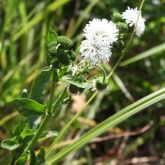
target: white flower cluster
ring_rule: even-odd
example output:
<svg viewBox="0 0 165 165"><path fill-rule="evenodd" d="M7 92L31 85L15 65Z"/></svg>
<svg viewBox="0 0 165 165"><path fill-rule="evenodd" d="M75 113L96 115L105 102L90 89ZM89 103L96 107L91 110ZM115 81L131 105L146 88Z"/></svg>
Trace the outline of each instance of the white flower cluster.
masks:
<svg viewBox="0 0 165 165"><path fill-rule="evenodd" d="M103 61L108 61L111 56L112 52L111 53L112 44L118 40L119 32L119 31L116 25L111 21L109 21L105 19L94 19L88 23L85 27L84 30L84 34L85 40L82 41L80 48L80 52L83 58L89 61L94 64L99 63ZM145 22L144 18L142 18L141 13L140 11L140 16L137 8L133 9L132 9L128 7L126 11L122 13L122 19L131 27L136 25L136 23L137 23L136 30L136 35L139 36L144 32L145 25L144 22ZM139 19L138 19L138 15L139 15ZM138 24L137 22L137 18L138 20Z"/></svg>
<svg viewBox="0 0 165 165"><path fill-rule="evenodd" d="M118 37L118 30L115 24L112 22L105 19L94 19L88 23L84 29L84 34L85 40L81 42L80 52L84 58L85 59L89 60L91 63L96 64L94 63L99 63L104 60L107 61L108 61L111 55L111 47L113 43L113 42L117 41Z"/></svg>
<svg viewBox="0 0 165 165"><path fill-rule="evenodd" d="M131 27L136 25L137 22L136 31L136 35L138 36L141 36L143 34L145 27L145 23L144 25L145 19L141 16L141 12L140 10L140 14L139 14L139 10L137 8L133 9L129 7L128 7L126 11L122 13L123 20L124 18L126 22L130 27ZM139 16L139 18L138 18L138 14ZM137 20L137 18L138 19L138 23Z"/></svg>

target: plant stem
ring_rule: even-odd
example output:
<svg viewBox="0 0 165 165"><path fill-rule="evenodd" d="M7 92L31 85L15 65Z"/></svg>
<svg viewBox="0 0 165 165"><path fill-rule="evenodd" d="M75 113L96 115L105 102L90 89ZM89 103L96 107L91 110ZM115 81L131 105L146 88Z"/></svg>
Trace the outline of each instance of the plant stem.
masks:
<svg viewBox="0 0 165 165"><path fill-rule="evenodd" d="M94 92L92 96L90 98L85 104L78 112L65 126L60 132L59 134L54 140L48 149L46 156L47 159L49 156L51 156L51 153L53 150L54 145L59 142L69 128L72 123L76 120L78 116L80 116L83 111L88 104L92 101L97 94L99 92L95 91L97 92Z"/></svg>
<svg viewBox="0 0 165 165"><path fill-rule="evenodd" d="M131 44L136 30L138 21L140 16L140 14L143 4L145 0L142 0L141 4L140 4L138 16L135 26L135 27L128 42L127 42L126 46L122 51L122 53L120 57L113 68L109 74L107 78L109 80L112 75L116 69L119 65L121 61L126 54Z"/></svg>
<svg viewBox="0 0 165 165"><path fill-rule="evenodd" d="M33 137L32 139L25 149L24 152L25 153L29 150L33 149L33 148L35 145L38 139L43 131L51 116L51 114L50 116L53 105L54 98L55 88L57 79L56 75L57 77L57 73L56 70L53 70L52 78L52 82L50 94L50 97L48 106L47 113L41 123L36 133Z"/></svg>
<svg viewBox="0 0 165 165"><path fill-rule="evenodd" d="M97 64L95 65L102 71L103 75L103 81L102 82L104 83L106 79L106 73L104 69L104 68Z"/></svg>
<svg viewBox="0 0 165 165"><path fill-rule="evenodd" d="M98 93L98 91L97 91L92 94L92 95L85 104L80 110L80 112L79 110L77 114L75 114L75 115L60 132L59 134L54 140L50 146L46 155L46 159L49 159L50 158L52 153L50 153L54 151L53 150L54 145L58 143L64 135L70 126L81 114L84 110L95 97ZM121 61L126 54L131 43L134 36L138 21L140 14L140 12L144 3L145 0L142 0L142 1L139 8L139 12L137 20L135 27L127 44L125 48L123 49L122 54L115 65L112 69L110 73L107 78L108 81L115 70L119 65Z"/></svg>

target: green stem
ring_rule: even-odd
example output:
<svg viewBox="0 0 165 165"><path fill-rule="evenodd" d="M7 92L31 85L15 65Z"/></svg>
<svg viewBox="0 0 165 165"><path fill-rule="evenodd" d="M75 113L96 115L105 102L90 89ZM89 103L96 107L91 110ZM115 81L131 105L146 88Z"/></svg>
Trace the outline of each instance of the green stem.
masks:
<svg viewBox="0 0 165 165"><path fill-rule="evenodd" d="M93 94L90 98L80 110L79 112L78 110L78 112L65 126L60 132L59 134L54 140L48 149L47 153L46 154L46 159L50 157L52 153L51 153L53 150L54 145L58 143L64 135L69 128L72 123L76 120L78 116L80 116L84 109L93 99L97 94L98 92L97 91L94 93Z"/></svg>
<svg viewBox="0 0 165 165"><path fill-rule="evenodd" d="M141 4L140 4L138 16L135 26L135 27L128 42L127 43L126 47L122 50L122 53L120 57L113 68L109 74L107 78L109 80L112 75L116 69L119 65L121 61L126 54L131 44L136 30L138 21L140 16L140 14L143 4L145 0L142 0Z"/></svg>
<svg viewBox="0 0 165 165"><path fill-rule="evenodd" d="M85 104L80 110L67 124L60 132L58 136L55 138L53 142L50 146L46 155L46 158L47 160L51 157L53 150L54 145L58 143L64 135L69 128L72 123L78 118L87 106L95 97L98 93L98 91L97 91L92 94L92 95ZM137 25L137 23L136 24L134 30L132 33L132 34L125 48L122 52L122 55L121 56L111 71L107 78L108 79L110 78L113 73L120 63L122 59L125 55L132 41L133 37L134 36ZM141 11L143 4L145 0L142 0L141 4L139 8L139 11L140 11ZM139 13L138 16L137 21L138 23L139 15L140 17L140 12Z"/></svg>
<svg viewBox="0 0 165 165"><path fill-rule="evenodd" d="M106 73L104 69L104 68L97 64L96 65L99 69L100 67L101 72L102 70L103 76L103 84L105 82L106 78Z"/></svg>
<svg viewBox="0 0 165 165"><path fill-rule="evenodd" d="M51 112L51 113L56 114L56 110L58 110L58 106L64 99L67 93L67 89L66 87L57 99L53 105Z"/></svg>
<svg viewBox="0 0 165 165"><path fill-rule="evenodd" d="M52 80L52 84L50 93L50 97L48 106L47 113L44 117L44 118L41 123L36 133L33 137L29 144L27 146L24 151L24 153L32 149L33 149L33 148L37 142L37 141L39 138L45 127L49 120L51 116L50 114L53 106L54 96L55 91L55 87L57 79L57 74L56 70L53 70Z"/></svg>
<svg viewBox="0 0 165 165"><path fill-rule="evenodd" d="M55 70L53 70L52 81L51 89L50 94L50 98L48 106L48 113L51 113L53 105L54 100L54 96L56 83L58 81L57 76L57 71Z"/></svg>

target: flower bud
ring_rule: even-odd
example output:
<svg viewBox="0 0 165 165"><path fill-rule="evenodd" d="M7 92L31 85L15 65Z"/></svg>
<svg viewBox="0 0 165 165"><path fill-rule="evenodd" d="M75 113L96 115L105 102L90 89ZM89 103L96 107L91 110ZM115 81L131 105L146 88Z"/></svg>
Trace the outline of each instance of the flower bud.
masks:
<svg viewBox="0 0 165 165"><path fill-rule="evenodd" d="M117 12L113 14L113 19L116 23L117 22L122 20L122 15L119 13Z"/></svg>
<svg viewBox="0 0 165 165"><path fill-rule="evenodd" d="M57 42L54 41L49 44L48 45L48 52L51 54L56 54L57 50L56 48L57 46Z"/></svg>
<svg viewBox="0 0 165 165"><path fill-rule="evenodd" d="M60 44L60 47L66 49L71 49L73 45L72 39L71 41L68 37L63 36L59 36L57 39L58 44Z"/></svg>
<svg viewBox="0 0 165 165"><path fill-rule="evenodd" d="M97 81L96 84L96 88L99 90L103 90L107 88L107 83L102 83L104 82Z"/></svg>
<svg viewBox="0 0 165 165"><path fill-rule="evenodd" d="M70 60L69 56L68 51L66 51L62 49L58 49L57 52L57 57L60 63L64 64L65 65L69 65L70 61Z"/></svg>
<svg viewBox="0 0 165 165"><path fill-rule="evenodd" d="M84 89L85 88L77 87L76 85L70 84L69 87L69 91L74 94L82 93Z"/></svg>
<svg viewBox="0 0 165 165"><path fill-rule="evenodd" d="M117 26L120 32L124 33L128 31L128 27L126 23L122 22L118 22L120 23L117 23Z"/></svg>

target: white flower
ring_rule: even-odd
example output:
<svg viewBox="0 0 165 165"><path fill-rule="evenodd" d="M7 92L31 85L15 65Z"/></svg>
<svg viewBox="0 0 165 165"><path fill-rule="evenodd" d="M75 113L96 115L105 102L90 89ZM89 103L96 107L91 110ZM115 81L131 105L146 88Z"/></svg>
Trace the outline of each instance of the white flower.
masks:
<svg viewBox="0 0 165 165"><path fill-rule="evenodd" d="M84 29L84 35L86 39L90 39L95 40L99 42L98 40L100 37L100 41L104 42L104 43L109 45L110 44L111 44L116 41L117 41L118 31L118 30L115 24L112 22L105 19L93 19L93 20L89 22L90 23L86 25Z"/></svg>
<svg viewBox="0 0 165 165"><path fill-rule="evenodd" d="M80 53L81 53L83 58L90 61L91 63L96 64L94 63L99 63L102 61L108 61L111 55L111 49L110 49L113 42L117 41L118 37L118 30L115 24L112 22L105 19L99 20L101 19L93 19L93 20L89 22L90 23L86 25L84 29L84 35L85 39L86 40L82 41L80 48Z"/></svg>
<svg viewBox="0 0 165 165"><path fill-rule="evenodd" d="M139 36L141 36L143 34L145 27L145 23L144 25L145 19L141 16L141 12L140 10L139 20L138 17L139 11L137 8L133 9L129 7L128 7L126 11L122 13L122 18L125 19L126 23L131 27L136 25L136 23L137 23L136 31L136 35ZM137 18L138 20L138 24L137 22Z"/></svg>
<svg viewBox="0 0 165 165"><path fill-rule="evenodd" d="M101 47L101 43L100 41L100 45L97 45L94 40L86 40L82 41L80 49L80 54L81 52L82 56L85 60L89 60L90 62L94 64L99 63L102 61L108 61L111 56L111 54L110 45L109 48L106 44L105 47L103 44Z"/></svg>

